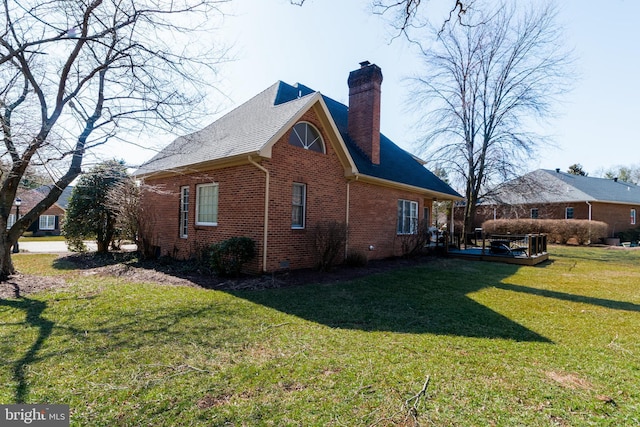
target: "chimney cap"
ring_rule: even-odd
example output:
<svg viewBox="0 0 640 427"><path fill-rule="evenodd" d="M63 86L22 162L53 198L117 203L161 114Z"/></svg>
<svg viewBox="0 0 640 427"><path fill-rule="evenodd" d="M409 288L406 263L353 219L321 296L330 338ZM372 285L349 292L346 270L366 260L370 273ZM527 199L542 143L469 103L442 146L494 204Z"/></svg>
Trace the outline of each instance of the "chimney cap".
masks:
<svg viewBox="0 0 640 427"><path fill-rule="evenodd" d="M555 169L557 174L558 173L560 172L560 168L557 168Z"/></svg>
<svg viewBox="0 0 640 427"><path fill-rule="evenodd" d="M369 66L371 63L367 60L360 62L359 64L361 67L362 68Z"/></svg>

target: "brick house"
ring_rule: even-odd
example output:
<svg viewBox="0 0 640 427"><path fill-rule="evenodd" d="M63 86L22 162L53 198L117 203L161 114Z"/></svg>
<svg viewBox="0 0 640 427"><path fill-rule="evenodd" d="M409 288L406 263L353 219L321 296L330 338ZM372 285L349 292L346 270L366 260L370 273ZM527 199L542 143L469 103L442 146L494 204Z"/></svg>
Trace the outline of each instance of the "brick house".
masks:
<svg viewBox="0 0 640 427"><path fill-rule="evenodd" d="M31 232L33 236L56 236L60 235L66 212L73 187L69 185L62 193L56 202L39 216L38 220L33 223L26 231ZM34 189L20 192L17 196L21 201L20 210L20 216L32 209L37 204L44 199L51 189L49 185L45 185ZM8 228L14 225L16 218L16 207L14 206L8 218Z"/></svg>
<svg viewBox="0 0 640 427"><path fill-rule="evenodd" d="M141 167L135 174L146 183L143 204L147 210L155 212L152 222L153 241L161 254L181 259L189 258L206 245L236 236L248 236L256 241L259 254L251 269L255 271L274 271L284 268L306 268L314 265L311 236L315 225L322 221L335 221L348 224L348 238L344 252L360 251L372 259L400 255L402 238L416 232L418 222L429 219L433 200L460 200L461 196L424 167L423 163L380 133L380 106L382 74L378 66L363 61L360 68L349 74L349 108L299 83L293 86L280 81L200 131L177 139Z"/></svg>
<svg viewBox="0 0 640 427"><path fill-rule="evenodd" d="M479 226L485 221L491 219L535 218L544 219L580 219L606 222L608 226L608 235L613 237L615 233L638 227L637 216L640 211L640 186L618 180L575 175L562 172L558 169L550 170L539 169L508 182L498 187L479 205L474 223Z"/></svg>

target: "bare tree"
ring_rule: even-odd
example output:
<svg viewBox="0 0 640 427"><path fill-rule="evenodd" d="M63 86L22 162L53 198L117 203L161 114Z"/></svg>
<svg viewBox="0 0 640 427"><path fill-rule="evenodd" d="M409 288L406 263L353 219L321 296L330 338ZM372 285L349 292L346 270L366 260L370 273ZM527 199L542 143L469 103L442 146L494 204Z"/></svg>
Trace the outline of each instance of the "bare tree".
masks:
<svg viewBox="0 0 640 427"><path fill-rule="evenodd" d="M412 95L418 109L425 112L422 123L430 128L425 130L424 148L433 162L453 172L449 177L465 188L466 201L463 232L470 230L478 201L484 196L487 188L527 170L526 164L542 141L543 137L527 130L534 120L548 117L559 94L564 93L569 88L568 69L570 55L562 45L561 32L555 23L556 12L552 5L536 5L522 11L512 5L502 4L499 9L472 17L479 25L460 25L454 22L447 23L444 30L432 29L438 39L432 50L423 50L425 72L412 80L416 87Z"/></svg>
<svg viewBox="0 0 640 427"><path fill-rule="evenodd" d="M167 129L190 125L214 69L223 54L220 48L193 42L200 32L210 30L210 23L221 14L219 7L226 0L83 0L75 1L21 0L3 0L0 22L0 122L5 150L0 154L4 167L0 185L0 280L14 273L10 249L32 222L58 199L63 190L79 175L87 152L111 139L123 139L123 133L134 135L159 128ZM47 170L55 183L48 195L7 230L7 221L21 180L28 168L34 164Z"/></svg>
<svg viewBox="0 0 640 427"><path fill-rule="evenodd" d="M423 24L419 18L419 12L425 9L425 4L429 2L428 0L371 0L373 13L380 15L392 15L391 22L401 33L406 34L409 28L414 26L417 19L420 23L416 26L422 26ZM469 7L473 4L475 0L442 0L451 4L445 23L455 20L461 23L463 18ZM290 0L291 4L302 6L306 0Z"/></svg>

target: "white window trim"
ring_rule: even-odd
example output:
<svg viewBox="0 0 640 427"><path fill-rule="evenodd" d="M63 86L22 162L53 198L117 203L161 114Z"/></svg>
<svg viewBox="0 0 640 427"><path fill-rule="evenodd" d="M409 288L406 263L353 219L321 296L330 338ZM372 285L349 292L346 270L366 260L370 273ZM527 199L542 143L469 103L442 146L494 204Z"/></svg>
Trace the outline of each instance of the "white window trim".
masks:
<svg viewBox="0 0 640 427"><path fill-rule="evenodd" d="M180 188L180 203L179 222L179 226L180 238L184 239L188 238L188 224L189 202L189 186L184 186Z"/></svg>
<svg viewBox="0 0 640 427"><path fill-rule="evenodd" d="M399 199L397 203L402 203L402 212L400 212L397 218L397 222L396 227L397 235L412 235L417 234L418 228L418 220L419 222L418 209L419 207L418 202L404 199ZM409 224L410 229L408 232L404 229L405 207L405 203L408 203L409 209L409 217L411 221L410 226ZM401 224L399 223L402 219L402 230L399 230ZM415 213L415 217L410 214Z"/></svg>
<svg viewBox="0 0 640 427"><path fill-rule="evenodd" d="M42 230L50 231L55 230L55 220L56 216L54 215L41 215L39 218L39 229ZM53 219L52 224L49 224L49 219ZM44 227L43 224L43 220L45 220L44 223Z"/></svg>
<svg viewBox="0 0 640 427"><path fill-rule="evenodd" d="M637 221L637 212L635 208L632 208L630 213L630 217L631 225L636 225Z"/></svg>
<svg viewBox="0 0 640 427"><path fill-rule="evenodd" d="M214 187L218 188L220 186L216 183L208 183L206 184L200 184L196 185L196 201L195 224L197 226L217 226L218 224L217 218L218 214L219 196L219 188L217 191L217 197L215 209L216 209L216 222L202 222L198 221L199 216L200 202L200 188L209 187Z"/></svg>
<svg viewBox="0 0 640 427"><path fill-rule="evenodd" d="M302 210L302 224L293 224L293 216L292 220L291 229L305 229L306 223L306 202L307 188L306 184L294 182L292 186L292 214L294 206L300 207ZM293 205L293 188L298 187L302 189L302 201L301 205Z"/></svg>

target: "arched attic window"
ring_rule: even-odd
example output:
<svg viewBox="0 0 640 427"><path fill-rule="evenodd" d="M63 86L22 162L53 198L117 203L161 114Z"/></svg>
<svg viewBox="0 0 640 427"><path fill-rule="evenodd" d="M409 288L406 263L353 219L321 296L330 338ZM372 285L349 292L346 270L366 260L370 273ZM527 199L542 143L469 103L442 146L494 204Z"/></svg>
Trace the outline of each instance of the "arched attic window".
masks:
<svg viewBox="0 0 640 427"><path fill-rule="evenodd" d="M325 153L325 144L318 130L311 124L307 122L298 122L294 126L290 135L289 144L320 153Z"/></svg>

